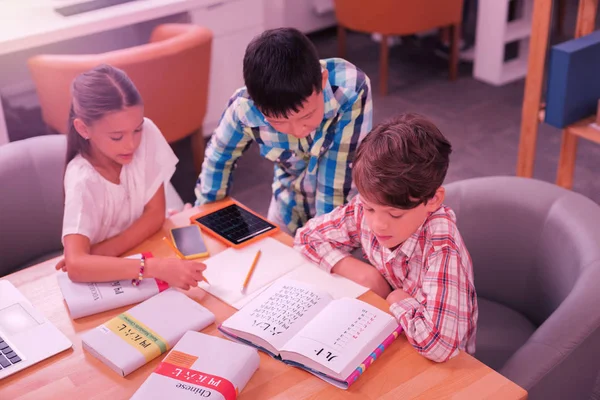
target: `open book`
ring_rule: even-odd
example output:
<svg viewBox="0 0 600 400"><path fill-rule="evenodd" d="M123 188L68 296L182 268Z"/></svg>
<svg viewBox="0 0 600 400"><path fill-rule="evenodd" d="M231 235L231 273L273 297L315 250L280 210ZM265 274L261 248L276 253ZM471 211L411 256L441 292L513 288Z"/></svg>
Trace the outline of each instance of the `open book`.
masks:
<svg viewBox="0 0 600 400"><path fill-rule="evenodd" d="M219 326L219 330L227 337L253 346L286 363L306 370L336 386L346 390L360 375L399 335L401 328L391 315L357 299L348 298L334 299L327 293L318 289L313 285L283 278L276 282Z"/></svg>

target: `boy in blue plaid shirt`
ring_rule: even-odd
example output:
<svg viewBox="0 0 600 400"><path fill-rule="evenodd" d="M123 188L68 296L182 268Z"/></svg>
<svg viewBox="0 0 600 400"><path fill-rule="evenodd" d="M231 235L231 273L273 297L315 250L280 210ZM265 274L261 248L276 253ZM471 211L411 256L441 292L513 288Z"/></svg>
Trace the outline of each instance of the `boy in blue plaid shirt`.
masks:
<svg viewBox="0 0 600 400"><path fill-rule="evenodd" d="M351 178L352 161L357 147L372 128L372 105L370 81L364 73L348 62L338 58L319 60L315 47L305 35L293 28L281 28L266 31L254 39L247 47L243 65L245 85L233 94L209 143L200 175L196 187L197 205L219 200L228 195L233 169L237 160L253 141L258 143L261 155L275 163L272 201L269 210L268 218L292 234L312 217L324 214L345 203L357 193Z"/></svg>

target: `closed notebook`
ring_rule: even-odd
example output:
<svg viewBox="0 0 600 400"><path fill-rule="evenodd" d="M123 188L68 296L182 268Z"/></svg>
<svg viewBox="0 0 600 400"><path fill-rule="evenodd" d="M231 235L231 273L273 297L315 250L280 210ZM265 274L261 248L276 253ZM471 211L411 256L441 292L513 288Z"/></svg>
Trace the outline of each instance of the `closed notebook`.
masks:
<svg viewBox="0 0 600 400"><path fill-rule="evenodd" d="M131 400L162 399L191 399L206 398L216 400L234 400L243 389L259 366L259 356L255 349L224 339L196 332L189 331L181 339L154 371L134 394Z"/></svg>
<svg viewBox="0 0 600 400"><path fill-rule="evenodd" d="M92 282L88 283L72 282L66 273L60 272L57 277L57 281L72 319L76 319L117 308L141 302L165 290L169 287L167 283L159 280L146 278L141 281L139 286L133 286L130 280L123 280L110 282L94 283ZM144 253L144 257L148 258L152 256L150 253ZM127 258L140 258L140 255L135 255Z"/></svg>
<svg viewBox="0 0 600 400"><path fill-rule="evenodd" d="M170 288L152 297L99 326L83 334L82 339L83 348L107 365L120 375L125 376L155 358L171 349L188 330L198 331L203 329L214 322L215 318L214 314L184 294L174 289Z"/></svg>
<svg viewBox="0 0 600 400"><path fill-rule="evenodd" d="M347 389L365 370L400 334L401 328L391 315L362 301L351 298L334 299L327 293L310 284L287 279L280 279L219 326L219 330L225 335L233 339L253 346L286 363L303 369L340 388Z"/></svg>

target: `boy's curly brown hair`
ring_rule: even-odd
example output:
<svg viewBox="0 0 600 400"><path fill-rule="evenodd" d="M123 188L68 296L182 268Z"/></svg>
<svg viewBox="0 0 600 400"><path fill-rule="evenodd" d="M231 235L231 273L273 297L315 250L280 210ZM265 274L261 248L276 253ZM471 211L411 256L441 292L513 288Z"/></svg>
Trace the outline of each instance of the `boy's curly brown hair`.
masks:
<svg viewBox="0 0 600 400"><path fill-rule="evenodd" d="M352 175L359 192L363 198L381 205L390 206L402 209L411 209L431 199L444 180L449 166L449 156L452 151L451 144L431 121L421 115L409 113L400 115L376 126L361 143L354 161Z"/></svg>

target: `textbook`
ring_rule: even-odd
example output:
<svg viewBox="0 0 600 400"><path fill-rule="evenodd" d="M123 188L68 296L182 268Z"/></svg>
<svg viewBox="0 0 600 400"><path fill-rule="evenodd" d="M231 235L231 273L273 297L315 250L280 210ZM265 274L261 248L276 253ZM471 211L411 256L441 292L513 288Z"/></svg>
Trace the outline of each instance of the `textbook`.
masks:
<svg viewBox="0 0 600 400"><path fill-rule="evenodd" d="M141 302L165 290L169 287L167 283L156 279L143 279L138 286L133 286L130 280L123 280L111 282L89 283L72 282L66 273L58 272L57 281L72 319L80 318L113 309ZM147 259L153 256L149 253L143 253ZM140 258L139 254L127 258Z"/></svg>
<svg viewBox="0 0 600 400"><path fill-rule="evenodd" d="M188 330L198 331L203 329L214 322L215 316L206 308L176 289L170 288L150 298L82 335L83 348L121 375L125 376L150 361L171 349Z"/></svg>
<svg viewBox="0 0 600 400"><path fill-rule="evenodd" d="M244 388L259 366L259 355L255 349L217 337L196 332L188 331L144 382L131 398L133 400L143 400L152 398L161 399L188 399L207 398L215 400L233 400Z"/></svg>
<svg viewBox="0 0 600 400"><path fill-rule="evenodd" d="M310 284L282 278L225 321L219 327L219 331L230 338L252 346L289 365L301 368L342 389L347 389L365 370L400 334L401 328L391 315L362 301L352 298L333 299L329 294Z"/></svg>

